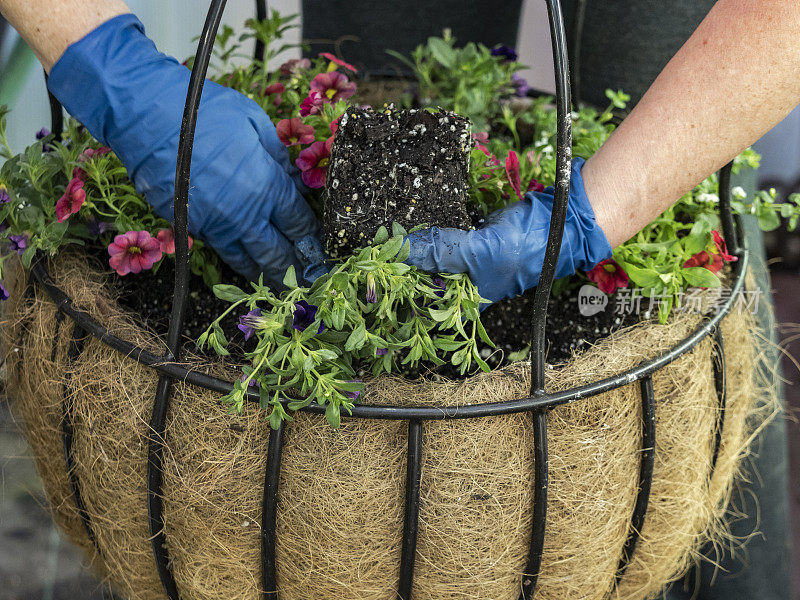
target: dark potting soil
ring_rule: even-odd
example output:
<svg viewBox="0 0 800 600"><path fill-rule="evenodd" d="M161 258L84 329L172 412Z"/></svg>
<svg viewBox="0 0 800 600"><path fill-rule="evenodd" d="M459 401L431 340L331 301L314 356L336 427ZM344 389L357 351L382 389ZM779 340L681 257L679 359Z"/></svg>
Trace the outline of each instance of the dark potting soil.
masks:
<svg viewBox="0 0 800 600"><path fill-rule="evenodd" d="M471 145L471 126L469 120L448 111L400 110L389 107L377 110L352 107L341 117L331 151L324 202L323 235L327 250L333 257L344 256L370 243L378 229L396 222L408 229L419 224L467 229L472 223L467 213L469 160Z"/></svg>

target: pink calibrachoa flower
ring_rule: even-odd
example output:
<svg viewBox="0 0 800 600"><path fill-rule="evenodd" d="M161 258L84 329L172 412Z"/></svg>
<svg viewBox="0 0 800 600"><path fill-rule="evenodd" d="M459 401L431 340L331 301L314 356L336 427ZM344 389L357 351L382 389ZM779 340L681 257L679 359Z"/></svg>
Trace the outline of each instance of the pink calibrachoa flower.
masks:
<svg viewBox="0 0 800 600"><path fill-rule="evenodd" d="M136 274L142 271L151 269L155 263L162 259L161 243L146 231L129 231L124 234L117 235L108 247L110 257L109 264L118 274L123 276L132 273Z"/></svg>
<svg viewBox="0 0 800 600"><path fill-rule="evenodd" d="M78 157L78 162L87 162L96 157L104 155L113 151L108 147L102 146L96 149L89 148L82 152Z"/></svg>
<svg viewBox="0 0 800 600"><path fill-rule="evenodd" d="M326 180L327 167L330 155L330 146L333 138L331 137L326 142L316 141L300 153L296 161L297 167L302 171L301 178L306 185L311 188L320 188L324 187Z"/></svg>
<svg viewBox="0 0 800 600"><path fill-rule="evenodd" d="M712 230L713 237L716 248L718 252L722 259L728 262L734 262L738 261L738 257L729 254L727 250L727 246L725 241L717 230Z"/></svg>
<svg viewBox="0 0 800 600"><path fill-rule="evenodd" d="M520 172L520 166L518 157L515 151L511 150L508 155L505 162L505 167L508 180L514 190L519 198L522 199Z"/></svg>
<svg viewBox="0 0 800 600"><path fill-rule="evenodd" d="M315 130L312 126L303 124L302 119L298 117L290 119L284 119L278 122L276 127L276 131L280 140L288 147L299 145L305 145L313 143L315 139Z"/></svg>
<svg viewBox="0 0 800 600"><path fill-rule="evenodd" d="M73 171L73 178L69 183L65 192L56 204L56 214L58 222L63 222L73 214L78 213L86 198L86 194L83 188L84 182L81 176L82 172L79 168Z"/></svg>
<svg viewBox="0 0 800 600"><path fill-rule="evenodd" d="M471 138L480 144L484 144L488 143L488 132L479 132L477 133L473 133Z"/></svg>
<svg viewBox="0 0 800 600"><path fill-rule="evenodd" d="M714 253L710 253L704 250L694 255L684 263L683 268L701 267L705 268L715 274L723 268L724 264L723 258L719 255Z"/></svg>
<svg viewBox="0 0 800 600"><path fill-rule="evenodd" d="M311 66L310 60L306 58L302 58L298 59L291 59L281 65L279 68L280 75L288 77L294 75L305 69L309 69Z"/></svg>
<svg viewBox="0 0 800 600"><path fill-rule="evenodd" d="M352 65L340 59L334 55L328 52L324 52L319 54L319 56L326 59L330 61L333 65L337 65L348 69L354 73L358 73L358 70ZM332 71L336 69L336 66L330 67L329 65L328 72Z"/></svg>
<svg viewBox="0 0 800 600"><path fill-rule="evenodd" d="M334 135L338 132L339 123L343 115L340 115L340 116L330 123L329 128L332 134Z"/></svg>
<svg viewBox="0 0 800 600"><path fill-rule="evenodd" d="M526 191L529 192L533 191L534 192L542 192L546 187L534 178L531 178Z"/></svg>
<svg viewBox="0 0 800 600"><path fill-rule="evenodd" d="M309 94L302 102L300 108L300 117L306 117L312 115L320 114L326 101L324 96L318 91L312 91Z"/></svg>
<svg viewBox="0 0 800 600"><path fill-rule="evenodd" d="M275 99L273 101L273 106L279 106L282 101L282 95L285 90L285 87L283 83L278 82L269 85L264 89L263 94L264 97L272 95L275 95Z"/></svg>
<svg viewBox="0 0 800 600"><path fill-rule="evenodd" d="M335 102L339 100L349 98L355 94L356 89L356 85L352 82L343 74L339 72L327 72L316 75L312 80L310 86L311 92L317 91L330 102Z"/></svg>
<svg viewBox="0 0 800 600"><path fill-rule="evenodd" d="M585 274L591 281L595 282L600 290L607 294L613 293L617 288L627 288L629 281L629 277L618 263L612 259L608 259L602 261L592 269Z"/></svg>
<svg viewBox="0 0 800 600"><path fill-rule="evenodd" d="M174 230L171 228L164 228L157 232L156 238L159 242L162 253L169 255L175 254L175 243ZM193 245L193 240L191 236L188 236L188 243L190 250Z"/></svg>

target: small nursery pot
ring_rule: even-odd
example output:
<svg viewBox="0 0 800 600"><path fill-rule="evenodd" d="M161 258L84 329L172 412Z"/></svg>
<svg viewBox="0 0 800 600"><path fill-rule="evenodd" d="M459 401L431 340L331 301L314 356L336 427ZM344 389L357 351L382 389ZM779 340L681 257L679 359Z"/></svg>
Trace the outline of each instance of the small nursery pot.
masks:
<svg viewBox="0 0 800 600"><path fill-rule="evenodd" d="M534 432L529 412L472 419L413 421L345 418L340 430L332 430L322 415L299 413L281 431L280 477L270 482L268 464L275 461L276 440L257 405L248 405L243 414L230 414L215 392L177 381L165 424L162 495L165 543L177 591L185 599L222 600L272 598L264 586L261 554L265 534L274 535L278 598L292 600L316 597L361 600L394 599L400 589L407 493L407 465L419 451L418 526L412 596L418 599L468 598L517 599L526 569L534 514ZM618 586L618 598L647 598L684 571L704 541L718 538L731 484L759 409L754 378L757 362L751 313L734 309L711 336L654 374L651 381L655 445L648 438L648 385L638 382L551 409L547 413L550 460L546 532L536 598L602 599L617 586L620 560L631 559ZM158 380L157 373L85 333L61 312L41 285L29 283L21 266L16 272L3 326L8 391L32 448L56 521L127 598L146 600L166 597L153 560L147 510L149 421ZM557 392L615 375L670 350L700 325L701 315L683 313L667 325L643 324L618 332L547 375L547 391ZM458 407L523 398L529 386L530 363L517 364L459 382L411 382L385 376L368 383L363 402L373 405ZM77 253L52 263L53 282L110 332L156 354L164 354L166 344L118 307L101 269ZM641 500L642 468L652 459L652 481L641 536L632 550L633 517ZM262 503L277 483L275 532L266 530ZM235 367L221 362L201 367L202 372L233 379Z"/></svg>

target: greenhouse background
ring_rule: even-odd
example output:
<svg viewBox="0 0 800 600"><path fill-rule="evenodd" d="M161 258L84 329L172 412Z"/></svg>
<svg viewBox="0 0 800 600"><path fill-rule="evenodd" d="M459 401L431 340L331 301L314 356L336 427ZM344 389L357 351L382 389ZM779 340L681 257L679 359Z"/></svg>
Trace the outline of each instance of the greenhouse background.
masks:
<svg viewBox="0 0 800 600"><path fill-rule="evenodd" d="M61 598L104 598L102 590L81 567L77 551L60 539L43 506L43 496L29 456L4 403L0 402L0 600L53 600ZM15 151L21 151L32 139L35 131L49 124L49 110L41 69L32 53L11 29L7 28L0 42L0 104L8 104L12 110L9 120L9 143ZM195 0L176 0L166 3L149 0L129 0L128 4L146 25L148 32L162 51L182 59L193 52L192 38L201 28L206 15ZM755 148L763 157L759 176L762 186L776 187L781 195L800 190L800 108L796 110L757 143ZM800 308L800 235L776 231L767 237L767 247L772 256L782 256L771 265L778 322L796 321ZM544 2L526 0L520 29L519 44L520 61L531 66L523 75L535 88L553 90L551 50ZM789 383L786 396L790 407L800 408L800 375L797 368L786 359L784 374ZM795 547L800 546L800 478L794 477L790 492ZM230 2L223 21L235 27L251 16L252 7L250 2ZM792 420L789 426L791 473L800 469L800 427ZM269 4L285 15L300 12L299 1L281 0ZM794 598L800 600L800 566L794 564ZM794 343L794 355L800 357L800 344ZM299 32L294 32L294 41L299 41Z"/></svg>

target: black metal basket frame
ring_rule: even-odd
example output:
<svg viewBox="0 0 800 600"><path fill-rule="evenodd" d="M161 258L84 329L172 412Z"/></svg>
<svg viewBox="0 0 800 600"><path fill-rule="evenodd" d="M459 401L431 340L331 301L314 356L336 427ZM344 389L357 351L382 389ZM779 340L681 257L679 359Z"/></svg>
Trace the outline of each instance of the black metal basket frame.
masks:
<svg viewBox="0 0 800 600"><path fill-rule="evenodd" d="M713 475L721 443L726 404L724 347L720 323L741 293L749 255L744 243L740 243L730 204L730 163L719 172L719 211L724 237L738 261L732 264L732 293L716 311L705 315L697 329L669 350L624 372L560 392L545 391L545 331L547 308L563 234L570 186L571 141L571 99L578 89L571 88L564 22L560 0L547 0L556 82L557 133L555 198L539 286L535 289L531 337L531 386L529 396L515 400L454 407L432 407L356 405L348 418L408 420L408 441L405 507L397 598L411 600L419 516L423 422L433 420L477 418L518 413L530 413L534 432L533 521L527 566L520 583L520 600L532 600L540 569L547 522L548 468L547 416L548 410L638 382L642 405L640 473L636 500L615 580L619 584L632 558L645 520L653 475L655 447L655 399L652 377L655 372L687 353L709 336L714 339L714 378L719 410L715 425L715 441L708 479ZM174 219L176 267L172 310L167 337L168 354L159 356L111 333L91 315L76 308L69 296L54 284L41 257L36 258L31 268L31 281L41 287L57 306L53 359L64 316L75 322L67 353L67 376L63 392L62 436L66 468L74 503L90 542L102 557L82 496L72 454L74 422L70 391L69 369L90 336L118 352L158 372L159 379L150 421L147 472L147 501L149 525L156 568L168 600L181 598L170 565L163 515L162 486L166 418L173 382L179 381L226 395L235 384L180 365L181 335L187 299L189 274L188 235L188 195L194 134L202 92L216 36L227 0L211 0L192 70L180 134L175 183ZM285 426L270 431L263 496L261 540L263 600L279 600L276 570L276 523L279 481ZM584 0L580 0L573 23L577 35L571 56L576 74ZM50 94L53 133L63 132L63 110L58 101ZM267 18L266 0L255 0L258 19ZM301 410L324 416L325 407L313 404ZM254 58L264 60L265 47L257 40ZM259 402L259 394L249 391L248 400Z"/></svg>

